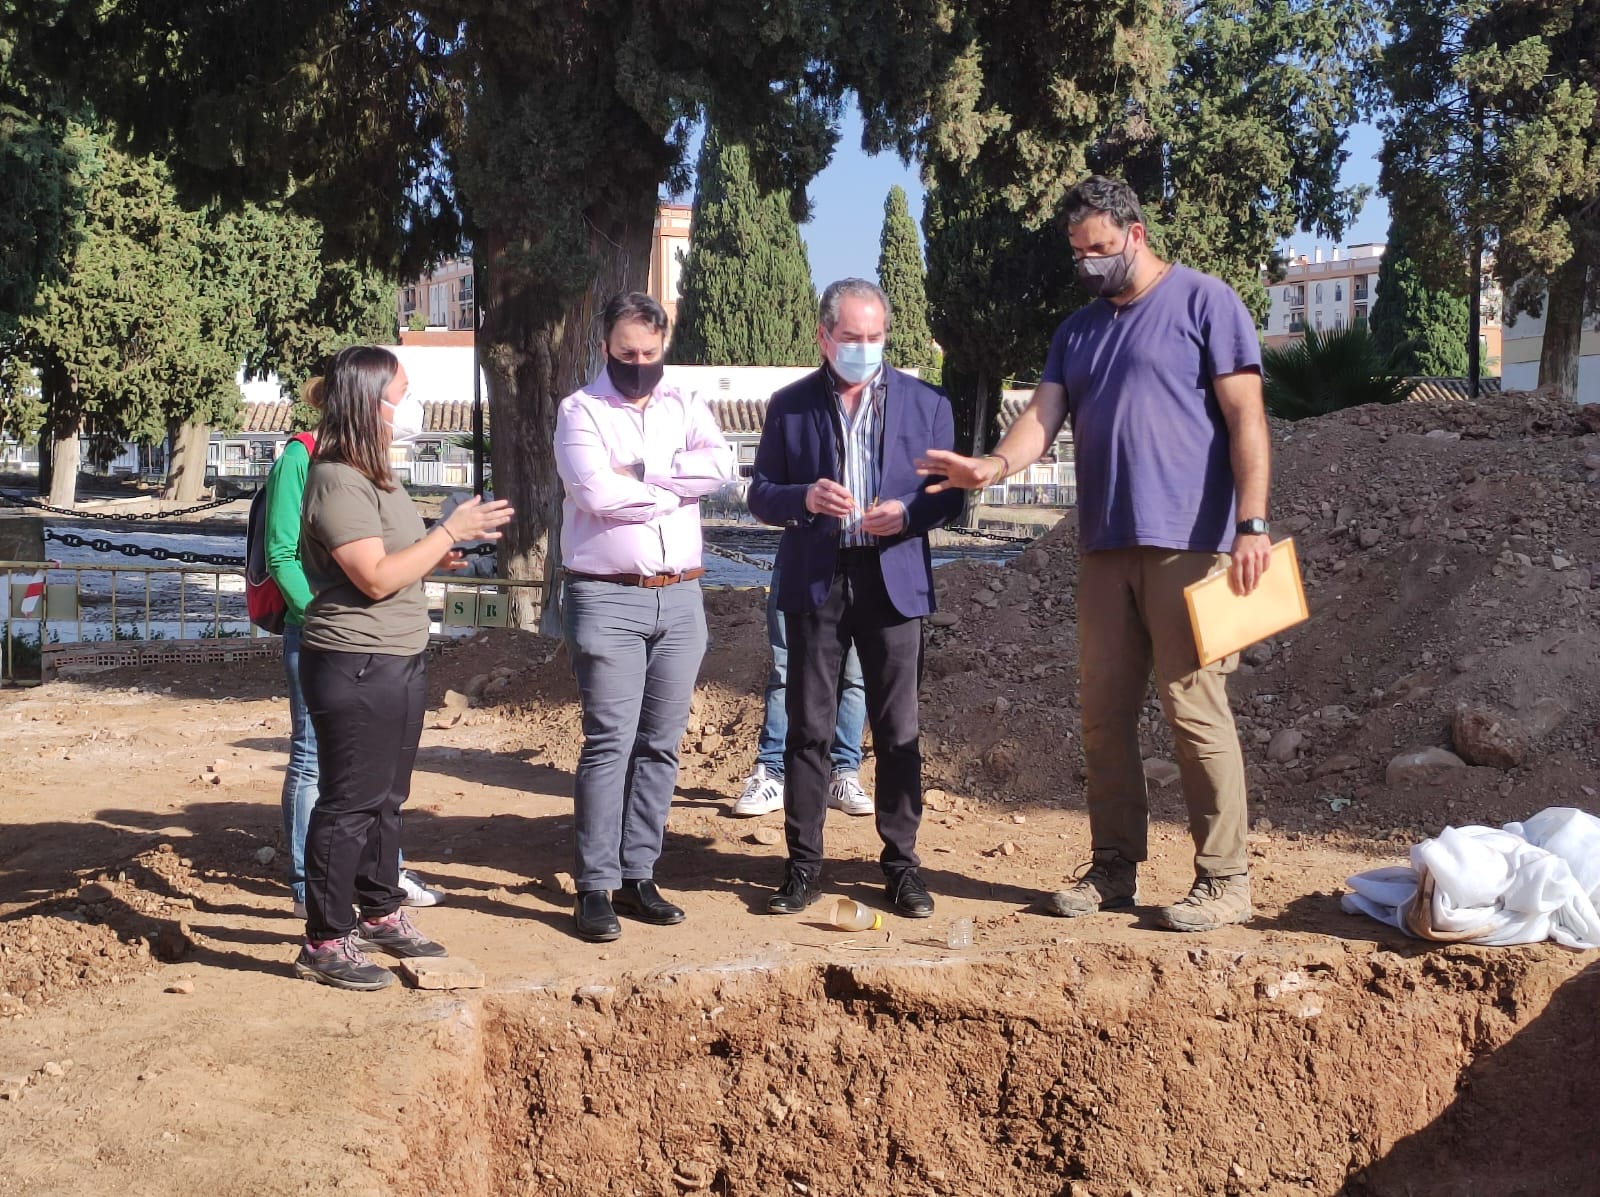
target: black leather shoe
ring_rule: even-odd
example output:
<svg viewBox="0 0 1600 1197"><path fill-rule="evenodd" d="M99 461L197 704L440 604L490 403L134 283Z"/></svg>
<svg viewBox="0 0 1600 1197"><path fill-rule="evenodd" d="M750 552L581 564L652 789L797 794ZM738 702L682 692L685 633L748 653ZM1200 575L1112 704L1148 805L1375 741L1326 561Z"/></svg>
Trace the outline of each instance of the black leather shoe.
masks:
<svg viewBox="0 0 1600 1197"><path fill-rule="evenodd" d="M909 868L891 878L886 886L886 896L900 914L909 918L928 918L934 913L934 902L916 868Z"/></svg>
<svg viewBox="0 0 1600 1197"><path fill-rule="evenodd" d="M683 922L686 916L683 910L663 897L652 879L642 879L636 881L624 880L621 888L613 892L612 900L615 910L649 924L667 926Z"/></svg>
<svg viewBox="0 0 1600 1197"><path fill-rule="evenodd" d="M769 898L767 906L768 913L784 915L801 913L821 897L820 882L820 873L796 867L792 863L787 865L784 882L776 892Z"/></svg>
<svg viewBox="0 0 1600 1197"><path fill-rule="evenodd" d="M605 890L580 891L576 897L574 912L577 932L581 938L590 942L608 942L618 939L621 933L620 925L613 909L609 894Z"/></svg>

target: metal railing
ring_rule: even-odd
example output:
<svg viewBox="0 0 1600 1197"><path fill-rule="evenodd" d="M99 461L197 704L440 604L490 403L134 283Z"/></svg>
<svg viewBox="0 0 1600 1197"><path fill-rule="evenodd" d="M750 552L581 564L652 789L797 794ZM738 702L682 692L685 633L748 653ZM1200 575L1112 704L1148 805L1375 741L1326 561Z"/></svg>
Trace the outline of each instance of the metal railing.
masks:
<svg viewBox="0 0 1600 1197"><path fill-rule="evenodd" d="M4 580L4 634L0 641L0 684L36 680L56 668L80 665L108 665L158 659L163 662L193 662L278 654L279 641L251 624L245 602L243 569L201 565L70 564L0 559L0 580ZM542 582L498 578L435 575L425 580L431 610L438 608L438 630L512 626L510 596L517 591L543 592ZM30 606L26 597L28 582L37 582L41 591Z"/></svg>

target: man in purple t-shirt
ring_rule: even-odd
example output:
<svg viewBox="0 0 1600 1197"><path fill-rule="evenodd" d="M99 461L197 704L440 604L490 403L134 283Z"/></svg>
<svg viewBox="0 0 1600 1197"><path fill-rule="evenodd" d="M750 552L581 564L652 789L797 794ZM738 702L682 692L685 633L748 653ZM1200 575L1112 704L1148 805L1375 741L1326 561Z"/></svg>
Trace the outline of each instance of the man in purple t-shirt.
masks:
<svg viewBox="0 0 1600 1197"><path fill-rule="evenodd" d="M1252 320L1236 294L1221 280L1158 258L1149 248L1138 200L1127 184L1095 175L1071 189L1062 210L1083 286L1096 299L1067 318L1053 336L1039 387L993 453L980 459L931 450L918 463L922 473L946 475L945 487L981 488L1040 458L1070 417L1076 451L1081 550L1078 604L1083 733L1093 860L1073 885L1046 900L1050 912L1070 917L1135 905L1137 864L1147 858L1148 807L1137 721L1153 666L1166 719L1173 732L1195 850L1196 881L1187 897L1157 913L1162 926L1199 932L1252 917L1247 868L1246 775L1224 681L1237 658L1200 667L1183 596L1185 586L1226 565L1236 591L1249 593L1268 566L1269 437L1262 397L1260 349Z"/></svg>

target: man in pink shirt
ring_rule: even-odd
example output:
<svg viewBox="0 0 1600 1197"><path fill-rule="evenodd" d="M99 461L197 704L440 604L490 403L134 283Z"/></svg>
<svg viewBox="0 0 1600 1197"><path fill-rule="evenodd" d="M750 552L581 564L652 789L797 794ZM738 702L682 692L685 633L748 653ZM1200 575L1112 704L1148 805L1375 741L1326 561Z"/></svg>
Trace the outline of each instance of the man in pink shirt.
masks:
<svg viewBox="0 0 1600 1197"><path fill-rule="evenodd" d="M565 491L561 539L565 637L580 691L584 738L575 781L576 930L582 939L603 943L620 937L617 911L656 925L674 925L684 919L683 910L663 897L652 878L678 773L678 753L707 636L699 579L704 574L698 501L735 477L734 456L705 402L662 383L667 314L655 300L638 292L613 297L602 315L606 365L593 381L561 402L555 434L555 460Z"/></svg>

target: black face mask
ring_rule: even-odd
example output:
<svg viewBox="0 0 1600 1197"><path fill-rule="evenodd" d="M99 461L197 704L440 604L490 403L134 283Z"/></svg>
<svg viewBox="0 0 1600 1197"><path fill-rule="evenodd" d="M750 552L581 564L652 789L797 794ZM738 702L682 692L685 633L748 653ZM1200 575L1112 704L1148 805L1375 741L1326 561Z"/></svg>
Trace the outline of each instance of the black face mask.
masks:
<svg viewBox="0 0 1600 1197"><path fill-rule="evenodd" d="M659 360L646 363L622 361L607 354L607 373L613 385L622 396L631 400L637 400L653 392L664 375L664 361Z"/></svg>

